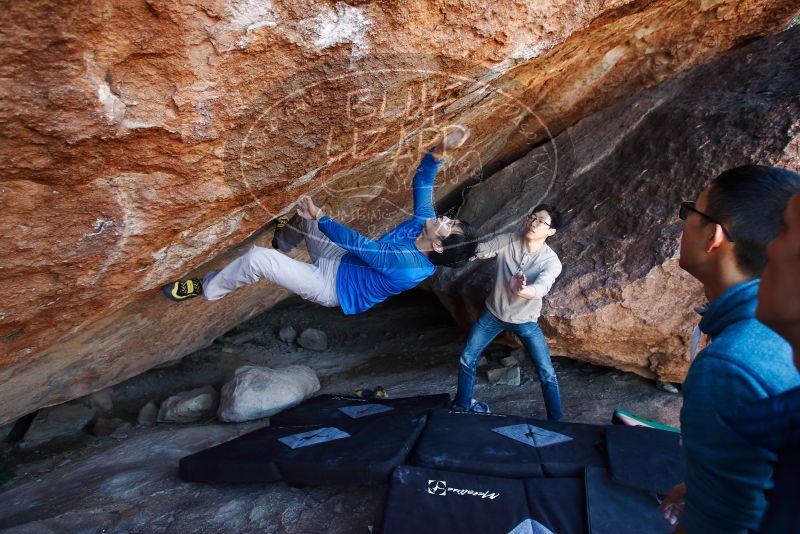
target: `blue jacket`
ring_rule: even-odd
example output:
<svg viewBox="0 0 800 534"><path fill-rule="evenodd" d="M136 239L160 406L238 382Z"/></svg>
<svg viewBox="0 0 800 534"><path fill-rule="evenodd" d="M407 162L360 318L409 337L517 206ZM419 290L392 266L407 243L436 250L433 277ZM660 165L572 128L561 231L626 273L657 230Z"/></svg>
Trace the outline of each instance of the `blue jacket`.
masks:
<svg viewBox="0 0 800 534"><path fill-rule="evenodd" d="M775 460L774 454L762 448L753 446L731 432L717 416L718 412L775 395L800 384L793 362L791 348L783 339L755 319L759 279L731 287L709 307L700 323L700 329L712 338L712 343L697 356L690 369L683 386L684 403L681 412L681 429L686 457L686 505L682 523L688 534L703 534L744 532L758 527L766 506L765 490L772 488L772 468L770 462Z"/></svg>
<svg viewBox="0 0 800 534"><path fill-rule="evenodd" d="M435 267L424 254L417 249L415 243L427 219L436 217L433 201L434 178L441 161L436 162L431 154L427 154L418 167L413 180L414 212L412 217L394 228L376 241L371 240L326 216L320 219L318 227L329 239L347 251L341 262L337 274L337 294L340 305L345 314L354 314L363 312L389 297L416 286L435 272Z"/></svg>
<svg viewBox="0 0 800 534"><path fill-rule="evenodd" d="M739 407L722 413L721 418L727 424L741 437L756 446L765 448L778 457L774 468L775 487L769 498L768 506L761 524L758 530L759 534L775 534L787 532L800 532L800 387L798 387L748 406Z"/></svg>

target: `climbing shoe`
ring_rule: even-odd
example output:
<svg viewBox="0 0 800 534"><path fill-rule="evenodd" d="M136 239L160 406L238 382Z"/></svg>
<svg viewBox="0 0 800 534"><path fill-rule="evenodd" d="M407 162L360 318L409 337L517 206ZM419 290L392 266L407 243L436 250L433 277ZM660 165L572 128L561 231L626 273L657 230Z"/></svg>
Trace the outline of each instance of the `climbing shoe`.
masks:
<svg viewBox="0 0 800 534"><path fill-rule="evenodd" d="M476 413L491 414L491 410L487 404L483 402L477 401L473 399L473 401L469 411L472 413Z"/></svg>
<svg viewBox="0 0 800 534"><path fill-rule="evenodd" d="M373 399L378 398L385 399L389 397L385 390L380 386L375 387L377 388L371 389L366 388L362 389L355 390L355 396L366 399Z"/></svg>
<svg viewBox="0 0 800 534"><path fill-rule="evenodd" d="M276 221L276 225L272 242L272 247L285 253L291 252L295 248L304 240L305 236L302 230L304 225L304 221L296 212L291 218L287 215L280 216Z"/></svg>
<svg viewBox="0 0 800 534"><path fill-rule="evenodd" d="M469 409L465 410L455 404L455 400L450 406L450 410L456 412L464 412L475 413L492 414L491 410L486 403L471 399L471 403Z"/></svg>
<svg viewBox="0 0 800 534"><path fill-rule="evenodd" d="M162 290L165 295L170 299L177 302L183 301L203 294L202 284L202 280L198 278L186 279L188 280L179 281L163 286Z"/></svg>

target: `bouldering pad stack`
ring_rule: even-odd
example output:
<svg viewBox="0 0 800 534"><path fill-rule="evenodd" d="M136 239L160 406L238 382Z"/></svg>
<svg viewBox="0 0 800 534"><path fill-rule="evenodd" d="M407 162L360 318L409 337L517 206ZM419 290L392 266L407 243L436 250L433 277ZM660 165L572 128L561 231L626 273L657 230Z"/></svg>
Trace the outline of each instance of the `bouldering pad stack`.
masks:
<svg viewBox="0 0 800 534"><path fill-rule="evenodd" d="M581 533L660 533L670 531L657 509L662 496L684 478L680 434L650 428L551 422L504 415L449 412L449 394L391 399L371 399L334 395L321 395L274 416L270 425L182 459L179 472L182 480L209 483L259 483L282 481L296 487L331 485L389 484L382 513L375 526L377 534L444 532L516 534Z"/></svg>

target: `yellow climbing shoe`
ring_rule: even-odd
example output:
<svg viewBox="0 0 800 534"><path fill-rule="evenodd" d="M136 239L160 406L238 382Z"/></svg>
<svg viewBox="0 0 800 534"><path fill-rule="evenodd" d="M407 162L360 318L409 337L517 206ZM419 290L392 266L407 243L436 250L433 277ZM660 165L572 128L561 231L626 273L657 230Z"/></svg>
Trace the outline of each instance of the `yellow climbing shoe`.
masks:
<svg viewBox="0 0 800 534"><path fill-rule="evenodd" d="M162 289L163 293L170 299L178 302L202 295L203 291L202 286L202 280L198 278L193 278L165 285Z"/></svg>

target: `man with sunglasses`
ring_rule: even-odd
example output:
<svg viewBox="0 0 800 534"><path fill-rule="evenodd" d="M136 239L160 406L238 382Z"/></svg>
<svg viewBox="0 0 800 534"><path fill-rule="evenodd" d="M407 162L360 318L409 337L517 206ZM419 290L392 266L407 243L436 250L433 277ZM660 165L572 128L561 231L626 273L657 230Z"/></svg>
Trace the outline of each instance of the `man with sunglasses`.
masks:
<svg viewBox="0 0 800 534"><path fill-rule="evenodd" d="M703 284L708 303L698 328L713 340L693 361L683 386L683 405L680 418L683 444L686 457L686 480L672 491L662 505L665 517L681 531L704 534L746 532L758 528L766 505L765 493L772 485L771 455L763 449L748 444L720 422L718 414L737 405L751 403L800 385L789 345L775 333L758 321L755 314L760 277L767 262L766 247L778 233L784 208L792 194L800 190L800 176L784 169L749 165L728 170L719 175L695 202L683 202L679 216L684 220L679 265Z"/></svg>
<svg viewBox="0 0 800 534"><path fill-rule="evenodd" d="M554 251L544 241L555 234L561 223L562 216L554 206L542 204L535 207L526 219L520 231L501 235L478 245L474 259L498 258L495 283L486 303L486 308L471 329L460 360L457 395L454 404L454 409L466 411L487 411L484 403L473 403L472 398L477 362L482 352L497 335L506 330L514 332L520 339L533 362L541 385L548 419L558 421L563 418L558 382L551 360L548 345L537 322L542 306L542 299L547 293L562 269L561 263Z"/></svg>

